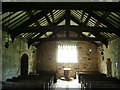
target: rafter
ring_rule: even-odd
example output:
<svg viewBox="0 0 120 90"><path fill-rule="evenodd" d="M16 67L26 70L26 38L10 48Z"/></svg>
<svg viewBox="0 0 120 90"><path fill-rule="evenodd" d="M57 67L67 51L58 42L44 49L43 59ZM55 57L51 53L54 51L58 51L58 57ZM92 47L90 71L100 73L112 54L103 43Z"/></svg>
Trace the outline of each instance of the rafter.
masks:
<svg viewBox="0 0 120 90"><path fill-rule="evenodd" d="M65 15L64 15L61 17L60 18L57 22L54 22L54 18L52 24L55 25L59 24L61 22L65 19ZM54 31L52 32L54 33L49 36L53 36L57 37L55 33L59 32L58 31ZM46 33L46 31L45 31L42 35ZM41 36L37 37L38 38ZM53 15L53 14L52 13L52 15Z"/></svg>
<svg viewBox="0 0 120 90"><path fill-rule="evenodd" d="M51 15L53 23L55 21L54 17L53 12L50 13Z"/></svg>
<svg viewBox="0 0 120 90"><path fill-rule="evenodd" d="M26 12L30 18L34 17L33 13L31 12L33 11L26 11ZM35 22L36 25L40 25L38 21Z"/></svg>
<svg viewBox="0 0 120 90"><path fill-rule="evenodd" d="M106 38L100 34L99 32L92 32L93 36L94 35L99 39L101 40L100 41L105 44L106 47L108 47L108 42L107 38ZM99 27L100 23L101 22L97 22L95 25L95 27ZM99 37L101 37L102 36L102 38Z"/></svg>
<svg viewBox="0 0 120 90"><path fill-rule="evenodd" d="M88 15L88 16L85 21L84 24L86 25L91 17L91 15Z"/></svg>
<svg viewBox="0 0 120 90"><path fill-rule="evenodd" d="M95 12L85 11L88 13L100 22L104 24L108 27L110 28L114 28L114 30L115 30L119 29L117 28L110 23L108 22L103 18L94 13ZM114 33L120 37L120 33L116 32ZM104 17L104 16L103 15L103 17Z"/></svg>
<svg viewBox="0 0 120 90"><path fill-rule="evenodd" d="M69 40L75 40L88 41L99 41L99 39L95 38L89 38L85 37L87 38L83 37L58 37L56 38L39 38L35 40L35 42L39 42L50 41L56 41Z"/></svg>
<svg viewBox="0 0 120 90"><path fill-rule="evenodd" d="M10 31L11 34L15 37L21 33L21 32L25 32L24 31L22 27L26 28L27 27L31 24L33 23L44 16L52 11L53 10L42 10L41 12L36 15L31 17L31 19L27 20L27 21L20 25L16 28L15 29ZM19 31L19 29L20 29L20 30Z"/></svg>
<svg viewBox="0 0 120 90"><path fill-rule="evenodd" d="M120 7L119 2L109 3L101 2L103 3L91 2L93 3L89 2L53 2L55 3L51 2L45 2L47 3L43 2L18 2L20 3L14 2L3 2L2 5L3 12L8 11L13 11L28 10L33 10L48 9L76 9L80 10L79 9L83 10L96 11L115 11L113 12L118 11L120 11Z"/></svg>
<svg viewBox="0 0 120 90"><path fill-rule="evenodd" d="M45 17L47 21L49 24L50 26L51 24L51 22L48 16L46 14Z"/></svg>
<svg viewBox="0 0 120 90"><path fill-rule="evenodd" d="M55 32L52 32L54 33L50 35L49 38L53 37L53 36L57 38L57 36Z"/></svg>
<svg viewBox="0 0 120 90"><path fill-rule="evenodd" d="M7 27L11 28L17 25L17 24L20 23L22 20L24 20L26 17L25 18L26 14L24 14L22 17L24 17L23 19L21 19L21 17L18 18L14 20L14 18L16 18L18 15L15 16L15 17L13 17L10 19L10 17L9 17L9 20L7 21L8 23L3 23L3 25L7 24ZM11 29L9 30L9 33L11 33L10 31L11 31ZM14 20L14 21L10 22L11 20ZM21 20L20 19L21 19ZM20 21L19 20L20 20ZM19 22L18 21L19 21ZM16 22L17 22L17 23Z"/></svg>
<svg viewBox="0 0 120 90"><path fill-rule="evenodd" d="M108 47L108 40L107 39L103 37L101 39L101 37L100 33L96 32L92 32L93 35L95 35L95 37L99 39L103 44L105 44L106 47Z"/></svg>
<svg viewBox="0 0 120 90"><path fill-rule="evenodd" d="M96 33L98 32L94 33L96 32L92 33L94 35L99 39L100 39L101 42L106 45L108 44L108 40L102 36L100 35L96 36L98 35ZM79 25L81 25L81 23L75 18L73 18L73 22L74 21ZM119 32L118 29L117 31ZM83 23L83 25L84 25L84 24ZM107 28L107 30L108 30L108 29ZM112 31L113 31L113 30L112 29ZM103 40L104 40L104 41L103 42Z"/></svg>
<svg viewBox="0 0 120 90"><path fill-rule="evenodd" d="M78 24L80 26L85 24L81 23L81 20L79 20L76 18L71 14L70 17L70 19Z"/></svg>
<svg viewBox="0 0 120 90"><path fill-rule="evenodd" d="M65 17L65 15L64 15L56 22L51 22L50 26L59 24L59 23L63 21ZM45 31L41 32L38 36L34 38L34 40L40 37L46 33L48 31ZM30 40L28 41L30 46L32 43L30 43L31 39L28 39Z"/></svg>
<svg viewBox="0 0 120 90"><path fill-rule="evenodd" d="M82 21L82 20L84 16L85 12L83 10L80 21Z"/></svg>
<svg viewBox="0 0 120 90"><path fill-rule="evenodd" d="M9 33L10 34L8 31L11 30L6 27L7 26L2 25L2 30L3 30Z"/></svg>
<svg viewBox="0 0 120 90"><path fill-rule="evenodd" d="M88 37L86 36L83 34L81 33L83 32L78 32L78 37L82 36L83 37ZM97 42L91 41L94 45L99 46L99 44L95 43Z"/></svg>
<svg viewBox="0 0 120 90"><path fill-rule="evenodd" d="M12 15L16 13L7 12L10 14L8 16L3 19L8 18L10 19L6 22L8 22L9 22L24 12L21 12L15 16L11 18ZM3 23L1 24L5 24L5 22ZM13 23L8 23L11 24ZM2 19L2 21L3 21L3 20Z"/></svg>
<svg viewBox="0 0 120 90"><path fill-rule="evenodd" d="M78 32L78 37L82 36L83 37L87 37L83 34L81 33L83 32Z"/></svg>
<svg viewBox="0 0 120 90"><path fill-rule="evenodd" d="M101 17L94 13L95 12L86 11L87 13L96 19L100 22L106 25L108 26L106 27L112 27L111 24L104 20L105 19Z"/></svg>
<svg viewBox="0 0 120 90"><path fill-rule="evenodd" d="M68 8L65 12L66 21L65 24L66 26L70 26L70 10ZM69 30L66 30L66 37L69 37Z"/></svg>
<svg viewBox="0 0 120 90"><path fill-rule="evenodd" d="M103 43L104 43L107 48L108 44L108 40L99 33L101 32L91 32L91 34L92 34L97 38ZM91 16L91 14L89 14L89 15L84 23L86 25L88 22ZM97 22L95 26L96 27L98 27L100 23ZM111 30L107 32L113 31Z"/></svg>
<svg viewBox="0 0 120 90"><path fill-rule="evenodd" d="M9 13L9 15L2 19L2 21L9 17L13 15L15 13L6 12L4 13Z"/></svg>
<svg viewBox="0 0 120 90"><path fill-rule="evenodd" d="M81 26L83 25L79 26L71 25L72 26L61 25L63 26L58 26L52 25L54 26L39 26L33 27L23 28L22 27L23 31L19 31L19 33L29 33L34 32L39 33L39 32L43 33L41 32L55 31L68 31L66 30L73 31L88 32L103 32L116 33L120 33L120 30L118 29L114 30L114 28L99 27L95 27L83 26L85 25Z"/></svg>
<svg viewBox="0 0 120 90"><path fill-rule="evenodd" d="M49 31L46 30L44 31L43 31L39 34L41 35L39 35L33 39L29 39L28 43L28 47L32 44L36 42L34 41L43 35L47 32ZM65 15L64 15L60 18L59 19L57 22L52 22L50 26L59 24L61 22L65 19ZM53 32L54 32L54 31L53 30ZM39 43L38 44L39 46Z"/></svg>

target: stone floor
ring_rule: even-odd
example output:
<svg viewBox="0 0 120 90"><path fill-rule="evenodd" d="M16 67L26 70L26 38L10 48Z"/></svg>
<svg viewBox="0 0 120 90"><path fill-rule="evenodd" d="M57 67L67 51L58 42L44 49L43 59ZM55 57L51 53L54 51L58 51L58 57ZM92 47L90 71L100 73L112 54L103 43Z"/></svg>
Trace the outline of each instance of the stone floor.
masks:
<svg viewBox="0 0 120 90"><path fill-rule="evenodd" d="M81 84L78 83L78 79L75 79L71 78L71 80L67 81L66 80L62 80L58 79L57 81L58 82L53 85L53 89L51 90L81 90L80 87L81 89Z"/></svg>

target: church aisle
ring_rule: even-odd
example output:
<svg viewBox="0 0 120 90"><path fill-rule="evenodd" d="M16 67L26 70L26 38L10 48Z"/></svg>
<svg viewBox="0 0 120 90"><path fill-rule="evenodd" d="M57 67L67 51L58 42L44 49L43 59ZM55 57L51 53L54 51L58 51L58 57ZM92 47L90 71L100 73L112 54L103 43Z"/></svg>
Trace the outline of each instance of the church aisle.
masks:
<svg viewBox="0 0 120 90"><path fill-rule="evenodd" d="M57 81L58 82L54 84L52 90L81 90L81 85L82 84L78 83L78 79L71 79L70 81L62 80L58 79Z"/></svg>

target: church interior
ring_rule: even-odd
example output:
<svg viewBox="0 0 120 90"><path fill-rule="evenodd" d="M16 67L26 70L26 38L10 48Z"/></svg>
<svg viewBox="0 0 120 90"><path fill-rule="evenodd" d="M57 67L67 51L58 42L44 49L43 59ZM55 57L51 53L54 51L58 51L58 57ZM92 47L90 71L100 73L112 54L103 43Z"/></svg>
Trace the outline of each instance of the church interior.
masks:
<svg viewBox="0 0 120 90"><path fill-rule="evenodd" d="M0 23L2 26L1 36L2 40L1 51L2 49L2 81L0 81L2 85L2 90L41 90L39 89L46 90L55 90L60 89L67 90L71 89L71 90L75 89L80 90L93 90L100 88L100 90L108 88L113 90L114 89L120 89L120 2L108 3L102 2L104 3L91 2L54 2L2 2L2 12L0 15Z"/></svg>

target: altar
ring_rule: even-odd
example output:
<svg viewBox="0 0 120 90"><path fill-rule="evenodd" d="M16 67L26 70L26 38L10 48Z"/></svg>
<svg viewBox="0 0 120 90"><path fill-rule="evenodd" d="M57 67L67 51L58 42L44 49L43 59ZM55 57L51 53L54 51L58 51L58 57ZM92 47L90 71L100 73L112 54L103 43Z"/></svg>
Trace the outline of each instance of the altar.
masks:
<svg viewBox="0 0 120 90"><path fill-rule="evenodd" d="M70 80L70 76L71 68L64 68L64 76L66 80Z"/></svg>

